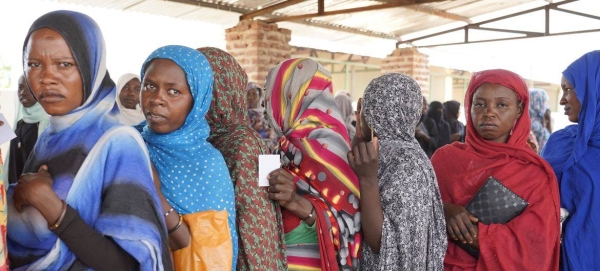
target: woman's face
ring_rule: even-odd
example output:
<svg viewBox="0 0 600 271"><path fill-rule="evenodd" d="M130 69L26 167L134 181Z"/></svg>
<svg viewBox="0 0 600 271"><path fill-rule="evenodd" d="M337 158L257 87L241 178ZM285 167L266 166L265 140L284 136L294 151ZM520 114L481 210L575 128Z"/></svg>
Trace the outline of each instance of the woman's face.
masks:
<svg viewBox="0 0 600 271"><path fill-rule="evenodd" d="M26 108L28 108L36 104L36 101L30 91L25 80L25 76L21 76L19 79L18 84L18 95L20 103Z"/></svg>
<svg viewBox="0 0 600 271"><path fill-rule="evenodd" d="M259 99L260 99L258 90L256 89L252 89L247 92L247 96L248 108L252 109L260 107L259 106Z"/></svg>
<svg viewBox="0 0 600 271"><path fill-rule="evenodd" d="M166 134L174 131L182 127L185 122L187 116L192 108L194 100L189 88L184 71L173 61L166 59L154 59L150 63L146 71L142 84L141 105L150 129L155 133Z"/></svg>
<svg viewBox="0 0 600 271"><path fill-rule="evenodd" d="M523 107L522 103L518 100L517 94L512 90L499 84L490 84L486 83L479 87L474 94L471 107L471 117L474 127L479 135L486 140L501 143L506 143L517 120L522 114Z"/></svg>
<svg viewBox="0 0 600 271"><path fill-rule="evenodd" d="M124 85L119 95L120 102L125 108L130 109L135 109L139 102L140 97L139 93L141 88L141 82L137 78L133 78L128 82Z"/></svg>
<svg viewBox="0 0 600 271"><path fill-rule="evenodd" d="M561 79L561 85L563 92L563 94L560 100L560 105L564 105L564 114L568 116L569 121L576 123L579 121L579 115L581 108L581 104L578 98L577 99L576 91L568 80L563 76Z"/></svg>
<svg viewBox="0 0 600 271"><path fill-rule="evenodd" d="M25 50L25 61L26 65L25 70L26 76L32 91L37 100L48 114L55 116L65 115L83 104L83 84L79 69L68 45L61 35L57 32L48 28L41 28L32 33L27 43Z"/></svg>

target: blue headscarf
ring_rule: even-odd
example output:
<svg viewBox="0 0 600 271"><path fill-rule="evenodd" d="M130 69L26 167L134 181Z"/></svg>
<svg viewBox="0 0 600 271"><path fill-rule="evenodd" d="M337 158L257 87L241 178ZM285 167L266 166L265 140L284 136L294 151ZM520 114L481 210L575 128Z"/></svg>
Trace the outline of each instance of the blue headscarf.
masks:
<svg viewBox="0 0 600 271"><path fill-rule="evenodd" d="M106 69L106 57L104 40L101 32L94 20L84 14L71 11L55 11L46 14L36 20L31 27L25 39L24 54L29 38L34 31L43 28L53 29L61 35L69 46L77 64L83 84L84 103L64 116L51 116L50 125L40 136L24 168L24 172L37 172L41 165L47 165L54 182L53 188L57 195L77 211L81 218L101 234L109 237L140 263L140 270L171 270L166 231L158 197L153 183L148 154L141 137L133 128L119 125L115 103L115 86ZM57 236L47 228L47 223L40 213L32 207L26 207L23 213L16 212L13 201L14 184L7 192L9 218L8 223L8 245L11 257L30 263L15 270L62 270L78 262L77 258ZM28 77L29 81L38 79Z"/></svg>
<svg viewBox="0 0 600 271"><path fill-rule="evenodd" d="M544 126L544 116L549 107L547 104L549 97L545 90L541 89L529 89L530 101L529 112L531 120L531 129L537 141L539 146L539 150L542 150L546 143L550 135L550 131Z"/></svg>
<svg viewBox="0 0 600 271"><path fill-rule="evenodd" d="M168 59L176 63L185 72L188 85L194 100L193 106L186 118L182 127L168 134L155 134L147 125L143 129L142 136L146 141L152 162L157 170L161 180L161 189L166 199L179 213L188 214L208 210L226 210L229 215L229 222L234 251L234 259L237 259L237 236L235 224L235 201L232 181L229 172L222 154L207 141L210 132L210 128L205 117L209 109L212 100L213 72L210 64L205 56L194 49L182 46L170 45L158 49L151 53L142 66L141 76L142 80L150 63L154 59ZM235 260L232 266L235 270Z"/></svg>
<svg viewBox="0 0 600 271"><path fill-rule="evenodd" d="M563 72L563 76L570 82L573 87L578 99L581 103L578 124L569 126L551 135L542 154L554 169L559 183L561 200L561 206L571 213L563 225L562 258L562 270L596 270L600 264L600 259L596 256L600 248L600 220L596 218L600 211L600 169L598 162L600 158L600 51L593 51L584 55L573 63Z"/></svg>

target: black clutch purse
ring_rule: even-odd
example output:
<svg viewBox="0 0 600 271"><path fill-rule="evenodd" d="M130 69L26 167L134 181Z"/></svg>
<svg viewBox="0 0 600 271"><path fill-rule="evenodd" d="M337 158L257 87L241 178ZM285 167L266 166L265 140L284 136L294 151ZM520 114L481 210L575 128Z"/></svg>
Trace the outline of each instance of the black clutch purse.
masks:
<svg viewBox="0 0 600 271"><path fill-rule="evenodd" d="M490 176L467 205L465 209L478 218L481 223L486 224L503 224L507 223L515 217L522 213L529 203L517 195L512 191L502 184L499 180L492 176ZM479 251L467 244L456 242L463 249L476 258L479 258Z"/></svg>

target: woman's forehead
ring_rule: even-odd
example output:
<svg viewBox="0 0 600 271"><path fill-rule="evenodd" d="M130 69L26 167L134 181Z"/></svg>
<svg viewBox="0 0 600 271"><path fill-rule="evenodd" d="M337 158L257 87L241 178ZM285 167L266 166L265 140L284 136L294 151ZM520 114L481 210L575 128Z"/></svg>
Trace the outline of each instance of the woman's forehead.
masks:
<svg viewBox="0 0 600 271"><path fill-rule="evenodd" d="M518 99L517 92L505 86L498 84L485 83L478 87L473 96L473 98L501 98Z"/></svg>

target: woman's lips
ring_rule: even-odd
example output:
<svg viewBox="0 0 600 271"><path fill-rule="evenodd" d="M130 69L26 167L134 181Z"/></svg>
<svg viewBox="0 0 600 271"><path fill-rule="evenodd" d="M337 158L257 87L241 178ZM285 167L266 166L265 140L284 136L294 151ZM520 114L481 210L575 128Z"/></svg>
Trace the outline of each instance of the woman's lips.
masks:
<svg viewBox="0 0 600 271"><path fill-rule="evenodd" d="M479 127L484 129L488 129L495 128L498 126L492 123L482 123L484 124L480 124Z"/></svg>
<svg viewBox="0 0 600 271"><path fill-rule="evenodd" d="M148 121L152 121L154 122L166 119L167 118L163 115L157 113L151 112L147 112L146 115L146 117Z"/></svg>
<svg viewBox="0 0 600 271"><path fill-rule="evenodd" d="M42 94L40 99L42 102L49 103L56 103L61 101L64 100L64 96L57 94L49 93L51 94Z"/></svg>

